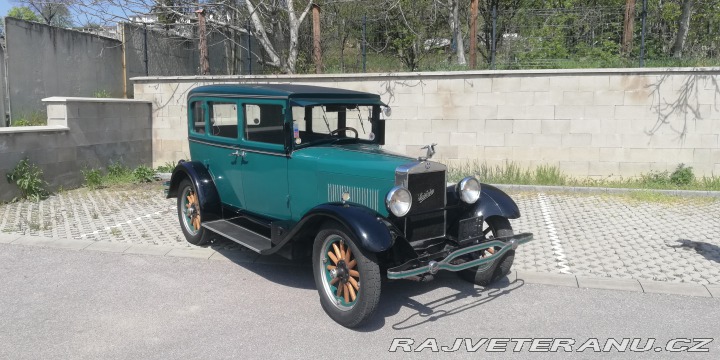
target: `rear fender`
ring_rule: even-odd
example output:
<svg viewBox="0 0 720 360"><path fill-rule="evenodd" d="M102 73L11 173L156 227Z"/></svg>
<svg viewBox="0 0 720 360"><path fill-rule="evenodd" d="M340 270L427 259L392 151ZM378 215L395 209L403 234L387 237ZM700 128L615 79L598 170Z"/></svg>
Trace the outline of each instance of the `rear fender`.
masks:
<svg viewBox="0 0 720 360"><path fill-rule="evenodd" d="M180 182L184 179L189 179L194 185L197 190L200 207L201 212L203 216L203 221L208 221L222 218L221 201L213 180L211 175L202 163L194 161L187 161L185 162L179 162L172 173L167 198L174 198L178 196L178 189Z"/></svg>

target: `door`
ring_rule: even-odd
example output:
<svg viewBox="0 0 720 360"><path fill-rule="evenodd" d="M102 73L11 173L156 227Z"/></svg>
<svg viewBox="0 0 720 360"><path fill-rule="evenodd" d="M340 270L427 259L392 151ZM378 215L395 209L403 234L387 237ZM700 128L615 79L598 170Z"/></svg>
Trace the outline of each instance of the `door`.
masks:
<svg viewBox="0 0 720 360"><path fill-rule="evenodd" d="M240 147L243 154L242 161L242 177L245 208L249 211L260 215L283 220L291 218L290 199L288 192L288 174L287 170L288 158L285 152L285 137L290 135L284 132L286 108L284 101L264 100L253 100L242 103L243 131L241 136Z"/></svg>
<svg viewBox="0 0 720 360"><path fill-rule="evenodd" d="M192 159L203 163L208 169L213 178L217 190L223 203L239 208L244 208L245 204L242 182L240 157L234 154L239 154L240 131L238 126L240 113L238 104L235 100L218 98L201 98L190 102L188 115L190 130L189 140Z"/></svg>

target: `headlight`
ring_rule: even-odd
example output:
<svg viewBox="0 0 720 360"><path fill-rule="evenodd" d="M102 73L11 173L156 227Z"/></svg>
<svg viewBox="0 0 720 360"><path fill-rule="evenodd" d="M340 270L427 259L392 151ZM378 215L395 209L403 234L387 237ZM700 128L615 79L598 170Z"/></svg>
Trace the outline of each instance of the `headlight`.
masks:
<svg viewBox="0 0 720 360"><path fill-rule="evenodd" d="M479 182L476 178L472 177L466 177L458 183L458 191L460 195L461 200L466 203L471 204L475 203L479 199L480 195L480 189L481 187Z"/></svg>
<svg viewBox="0 0 720 360"><path fill-rule="evenodd" d="M405 216L409 211L411 207L412 203L412 197L410 193L406 188L399 186L394 186L388 193L385 200L387 209L393 214L398 217Z"/></svg>

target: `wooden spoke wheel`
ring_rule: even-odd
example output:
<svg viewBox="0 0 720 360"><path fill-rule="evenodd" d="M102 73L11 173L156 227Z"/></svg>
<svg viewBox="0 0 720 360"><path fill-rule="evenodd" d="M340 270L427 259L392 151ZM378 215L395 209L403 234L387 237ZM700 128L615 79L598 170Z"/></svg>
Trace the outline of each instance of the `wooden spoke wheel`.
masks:
<svg viewBox="0 0 720 360"><path fill-rule="evenodd" d="M195 245L200 245L208 241L209 233L206 229L202 228L202 219L199 198L196 190L191 182L186 179L179 184L179 188L177 203L178 217L180 221L183 232L188 242Z"/></svg>
<svg viewBox="0 0 720 360"><path fill-rule="evenodd" d="M345 229L336 224L332 224L323 228L316 237L313 249L313 265L316 284L320 298L322 307L331 318L340 324L347 327L356 327L371 317L379 301L381 280L379 268L375 254L360 248L354 238L347 233Z"/></svg>

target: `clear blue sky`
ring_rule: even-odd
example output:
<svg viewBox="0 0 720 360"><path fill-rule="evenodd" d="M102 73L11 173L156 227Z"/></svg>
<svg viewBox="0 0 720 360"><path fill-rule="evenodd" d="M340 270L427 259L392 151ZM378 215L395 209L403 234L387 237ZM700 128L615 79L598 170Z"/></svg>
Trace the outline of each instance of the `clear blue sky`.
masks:
<svg viewBox="0 0 720 360"><path fill-rule="evenodd" d="M24 6L24 5L13 0L0 0L0 18L4 18L7 14L10 8L17 6ZM76 14L73 16L73 20L76 24L74 25L81 25L89 21L100 23L103 25L108 25L103 23L103 21L92 16L85 14L78 16ZM126 16L123 11L117 8L111 7L110 12L117 15L122 18ZM133 11L129 11L129 14L135 13ZM71 7L71 13L73 10ZM139 11L142 12L142 10Z"/></svg>

